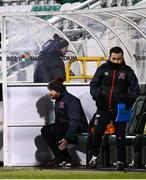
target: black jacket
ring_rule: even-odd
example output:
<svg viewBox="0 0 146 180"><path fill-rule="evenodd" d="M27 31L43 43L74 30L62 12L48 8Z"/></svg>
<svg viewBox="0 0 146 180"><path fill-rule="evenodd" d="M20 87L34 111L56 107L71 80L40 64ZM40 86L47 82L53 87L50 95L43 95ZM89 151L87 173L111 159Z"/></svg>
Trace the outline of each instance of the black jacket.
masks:
<svg viewBox="0 0 146 180"><path fill-rule="evenodd" d="M79 99L71 94L69 93L65 90L58 98L55 102L55 123L59 123L61 125L65 124L68 126L67 131L64 138L70 142L75 142L76 140L76 134L78 133L87 132L88 125L86 117Z"/></svg>
<svg viewBox="0 0 146 180"><path fill-rule="evenodd" d="M41 52L38 58L38 60L34 74L34 82L37 83L47 83L51 81L52 80L56 79L61 76L62 77L65 79L65 67L64 63L62 59L62 55L60 51L57 47L52 45L52 46L46 49Z"/></svg>
<svg viewBox="0 0 146 180"><path fill-rule="evenodd" d="M108 60L108 61L99 67L98 67L94 76L90 84L90 92L93 98L96 102L96 104L99 109L106 110L116 110L117 106L117 103L125 103L127 108L127 109L132 107L139 93L139 87L137 78L133 70L129 66L124 63L120 65L116 65L112 63Z"/></svg>

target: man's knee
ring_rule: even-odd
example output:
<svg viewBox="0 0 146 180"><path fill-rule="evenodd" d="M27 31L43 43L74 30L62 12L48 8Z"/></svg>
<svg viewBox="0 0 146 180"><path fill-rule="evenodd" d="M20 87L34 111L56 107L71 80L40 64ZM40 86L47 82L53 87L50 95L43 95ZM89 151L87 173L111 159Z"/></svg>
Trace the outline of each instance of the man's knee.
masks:
<svg viewBox="0 0 146 180"><path fill-rule="evenodd" d="M50 134L49 126L43 126L41 129L41 133L43 137L47 135L47 137L49 133Z"/></svg>

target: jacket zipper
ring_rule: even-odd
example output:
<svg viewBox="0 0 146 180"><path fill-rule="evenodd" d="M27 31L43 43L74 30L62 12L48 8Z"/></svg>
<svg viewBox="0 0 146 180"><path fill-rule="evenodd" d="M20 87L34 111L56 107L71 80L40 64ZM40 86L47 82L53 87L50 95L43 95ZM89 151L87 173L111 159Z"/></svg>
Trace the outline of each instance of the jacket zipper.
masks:
<svg viewBox="0 0 146 180"><path fill-rule="evenodd" d="M112 80L112 85L110 90L109 101L109 109L111 109L111 107L112 95L114 87L115 82L116 70L113 71Z"/></svg>

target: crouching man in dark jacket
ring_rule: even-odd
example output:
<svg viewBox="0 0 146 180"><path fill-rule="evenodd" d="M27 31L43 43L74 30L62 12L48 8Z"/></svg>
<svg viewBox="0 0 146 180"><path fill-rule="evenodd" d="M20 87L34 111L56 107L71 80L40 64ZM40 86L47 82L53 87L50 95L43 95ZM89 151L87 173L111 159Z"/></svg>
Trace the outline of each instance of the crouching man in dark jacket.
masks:
<svg viewBox="0 0 146 180"><path fill-rule="evenodd" d="M78 133L87 132L88 123L81 104L79 99L71 94L67 92L65 85L63 85L63 80L62 78L58 78L58 79L51 81L48 85L49 94L52 99L55 99L55 123L52 124L47 126L44 126L41 130L42 135L48 145L53 153L55 157L53 160L48 163L49 166L58 165L62 166L68 163L71 159L66 149L66 147L68 143L75 144L77 143L77 135Z"/></svg>

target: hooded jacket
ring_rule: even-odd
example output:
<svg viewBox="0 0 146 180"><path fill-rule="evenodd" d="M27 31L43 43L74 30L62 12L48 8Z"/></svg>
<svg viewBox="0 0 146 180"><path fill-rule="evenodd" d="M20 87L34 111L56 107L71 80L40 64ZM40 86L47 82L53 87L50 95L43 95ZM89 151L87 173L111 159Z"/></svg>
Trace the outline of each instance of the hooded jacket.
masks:
<svg viewBox="0 0 146 180"><path fill-rule="evenodd" d="M74 143L76 142L76 134L78 133L87 132L88 125L86 117L79 99L71 94L69 93L65 90L65 91L61 93L57 100L55 102L55 123L62 125L67 125L67 130L64 138L68 141Z"/></svg>
<svg viewBox="0 0 146 180"><path fill-rule="evenodd" d="M61 53L58 48L54 46L53 48L53 46L41 52L38 58L38 60L34 74L34 82L37 83L47 83L54 79L55 79L60 76L64 78L65 80L65 66L63 61L61 57L62 56Z"/></svg>
<svg viewBox="0 0 146 180"><path fill-rule="evenodd" d="M96 102L97 107L102 110L116 110L117 108L117 104L120 103L124 103L126 104L126 108L128 109L132 107L139 93L139 87L137 78L134 72L131 68L131 67L125 64L126 63L119 64L115 64L108 60L107 62L98 67L94 76L90 84L90 92L93 98Z"/></svg>

